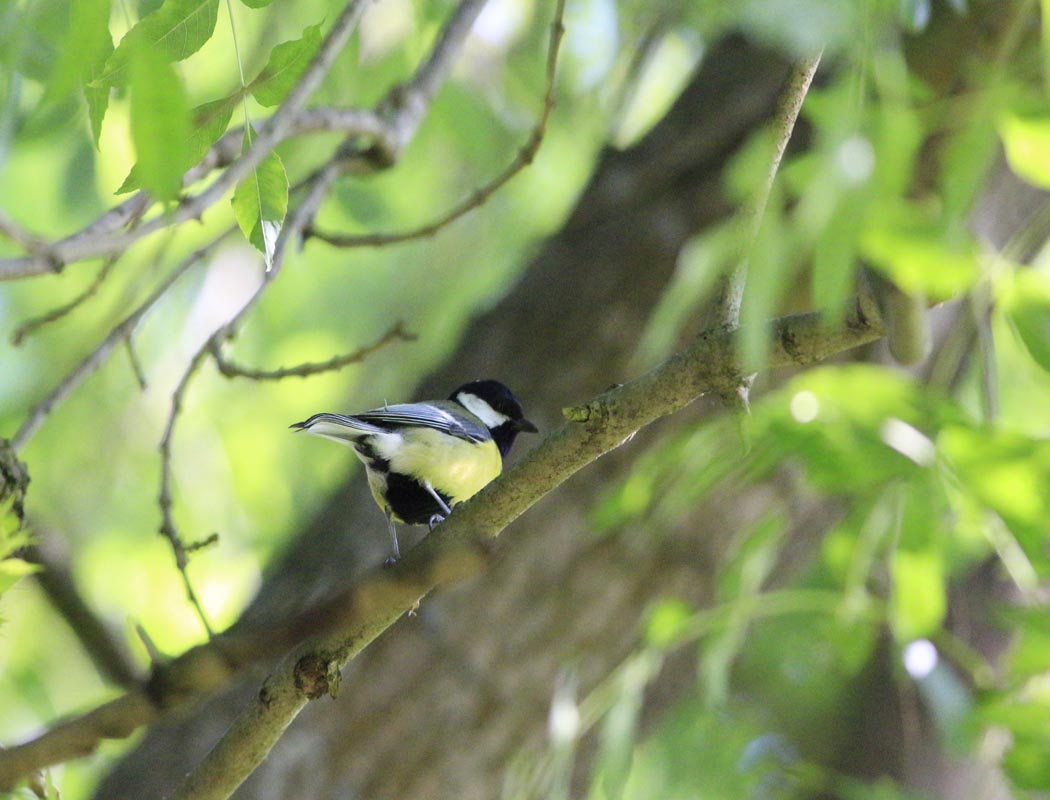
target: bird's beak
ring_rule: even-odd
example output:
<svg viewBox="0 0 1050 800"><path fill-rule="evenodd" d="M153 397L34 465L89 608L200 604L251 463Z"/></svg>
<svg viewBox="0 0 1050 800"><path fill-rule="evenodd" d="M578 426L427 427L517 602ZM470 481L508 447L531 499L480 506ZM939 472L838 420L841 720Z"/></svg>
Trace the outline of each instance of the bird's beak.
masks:
<svg viewBox="0 0 1050 800"><path fill-rule="evenodd" d="M538 433L538 428L530 421L526 419L522 419L515 422L515 426L518 432Z"/></svg>

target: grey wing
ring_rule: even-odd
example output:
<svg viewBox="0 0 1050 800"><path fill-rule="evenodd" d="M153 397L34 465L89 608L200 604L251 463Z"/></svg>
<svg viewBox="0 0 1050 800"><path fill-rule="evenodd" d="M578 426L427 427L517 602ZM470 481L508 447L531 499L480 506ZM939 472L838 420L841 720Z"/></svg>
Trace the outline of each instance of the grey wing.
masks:
<svg viewBox="0 0 1050 800"><path fill-rule="evenodd" d="M413 403L393 405L356 415L362 422L384 428L403 426L431 428L468 441L482 442L491 438L489 431L484 426L464 418L458 418L436 404L426 403Z"/></svg>

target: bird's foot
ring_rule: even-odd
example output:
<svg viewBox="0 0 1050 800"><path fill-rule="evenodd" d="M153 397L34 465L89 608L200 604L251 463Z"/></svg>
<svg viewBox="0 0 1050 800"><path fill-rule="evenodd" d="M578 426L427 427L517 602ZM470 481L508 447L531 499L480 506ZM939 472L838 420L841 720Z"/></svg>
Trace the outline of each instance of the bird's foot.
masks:
<svg viewBox="0 0 1050 800"><path fill-rule="evenodd" d="M441 522L445 521L445 517L440 514L435 514L430 517L428 524L429 531L433 531L434 527Z"/></svg>

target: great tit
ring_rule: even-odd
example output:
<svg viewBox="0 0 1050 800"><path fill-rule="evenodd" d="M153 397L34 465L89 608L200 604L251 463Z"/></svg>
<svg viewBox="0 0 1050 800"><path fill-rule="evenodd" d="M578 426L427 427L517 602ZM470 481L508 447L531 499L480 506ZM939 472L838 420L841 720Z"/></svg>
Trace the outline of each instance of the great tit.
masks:
<svg viewBox="0 0 1050 800"><path fill-rule="evenodd" d="M473 496L501 473L503 461L520 432L537 432L536 426L525 418L521 404L508 387L495 380L480 380L461 385L445 400L392 405L352 416L322 412L290 427L351 446L364 465L373 497L387 517L395 561L400 557L395 523L436 525L451 513L451 507Z"/></svg>

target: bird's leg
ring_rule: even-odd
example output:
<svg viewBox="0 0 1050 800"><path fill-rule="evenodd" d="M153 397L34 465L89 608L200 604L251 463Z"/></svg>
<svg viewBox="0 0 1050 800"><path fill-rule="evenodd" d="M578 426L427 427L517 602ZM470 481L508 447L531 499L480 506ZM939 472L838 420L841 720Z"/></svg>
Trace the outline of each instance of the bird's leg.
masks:
<svg viewBox="0 0 1050 800"><path fill-rule="evenodd" d="M438 524L446 520L446 518L440 514L435 514L430 517L428 521L428 525L429 531L433 531L434 527Z"/></svg>
<svg viewBox="0 0 1050 800"><path fill-rule="evenodd" d="M388 522L389 530L392 541L393 552L392 556L387 559L385 563L391 564L399 560L400 556L398 541L397 537L396 526L392 518L388 517Z"/></svg>
<svg viewBox="0 0 1050 800"><path fill-rule="evenodd" d="M435 500L439 505L443 512L443 516L446 517L451 514L451 509L441 497L433 488L429 483L424 482L422 484L425 489Z"/></svg>

